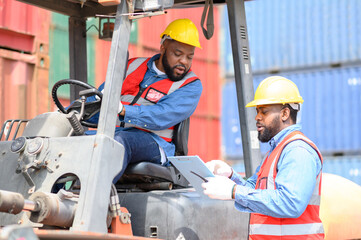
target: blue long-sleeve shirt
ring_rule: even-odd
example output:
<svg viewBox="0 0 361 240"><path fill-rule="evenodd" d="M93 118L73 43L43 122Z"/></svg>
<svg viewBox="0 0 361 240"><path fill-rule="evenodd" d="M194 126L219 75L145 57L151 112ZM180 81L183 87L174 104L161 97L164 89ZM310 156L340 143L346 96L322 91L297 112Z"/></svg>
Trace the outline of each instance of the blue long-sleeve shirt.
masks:
<svg viewBox="0 0 361 240"><path fill-rule="evenodd" d="M202 85L200 80L196 80L178 89L172 93L161 98L155 105L145 106L124 105L125 111L125 117L119 117L121 121L127 122L131 122L132 124L152 130L160 130L168 128L190 117L195 110L198 104L202 91ZM143 80L140 84L140 87L145 88L150 85L161 80L168 78L166 74L158 75L153 68L153 62L159 58L161 54L156 54L147 63L148 68ZM163 150L167 156L173 156L175 151L175 147L173 143L169 143L154 133L150 133L154 139ZM126 128L118 127L115 131L142 131L135 128ZM91 122L98 121L99 113L91 119ZM100 92L104 87L104 82L99 88Z"/></svg>
<svg viewBox="0 0 361 240"><path fill-rule="evenodd" d="M280 218L297 218L303 213L307 206L313 192L316 182L316 176L320 173L322 166L321 161L313 148L302 140L297 140L288 144L282 152L277 166L278 172L275 180L276 190L263 189L255 189L257 174L255 174L245 181L239 174L235 173L230 178L237 183L235 198L235 205L238 210L253 213L253 212ZM301 127L298 123L284 129L275 136L269 141L270 147L271 153L279 143L290 133L297 130L301 131ZM261 167L259 165L255 172L257 173Z"/></svg>

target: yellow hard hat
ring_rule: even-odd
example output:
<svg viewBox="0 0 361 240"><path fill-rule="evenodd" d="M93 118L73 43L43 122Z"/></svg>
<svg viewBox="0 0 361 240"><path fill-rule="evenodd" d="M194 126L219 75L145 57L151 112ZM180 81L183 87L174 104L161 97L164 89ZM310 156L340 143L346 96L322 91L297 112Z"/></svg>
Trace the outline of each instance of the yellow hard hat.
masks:
<svg viewBox="0 0 361 240"><path fill-rule="evenodd" d="M170 23L164 31L160 36L162 39L164 35L166 35L170 37L170 38L182 43L183 43L200 48L201 48L201 46L199 42L199 36L198 31L196 27L192 21L188 19L177 19Z"/></svg>
<svg viewBox="0 0 361 240"><path fill-rule="evenodd" d="M259 105L277 104L296 103L303 103L303 100L296 85L288 79L280 76L273 76L265 79L260 83L255 93L254 100L248 103L245 107L255 107Z"/></svg>

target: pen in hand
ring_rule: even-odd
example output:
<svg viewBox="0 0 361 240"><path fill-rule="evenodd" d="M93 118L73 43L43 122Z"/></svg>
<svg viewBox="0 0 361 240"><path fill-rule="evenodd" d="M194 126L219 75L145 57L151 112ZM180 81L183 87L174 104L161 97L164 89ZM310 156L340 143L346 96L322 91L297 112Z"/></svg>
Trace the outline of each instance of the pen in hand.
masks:
<svg viewBox="0 0 361 240"><path fill-rule="evenodd" d="M204 182L208 182L208 180L200 175L192 171L190 171L191 173L197 176L203 180Z"/></svg>

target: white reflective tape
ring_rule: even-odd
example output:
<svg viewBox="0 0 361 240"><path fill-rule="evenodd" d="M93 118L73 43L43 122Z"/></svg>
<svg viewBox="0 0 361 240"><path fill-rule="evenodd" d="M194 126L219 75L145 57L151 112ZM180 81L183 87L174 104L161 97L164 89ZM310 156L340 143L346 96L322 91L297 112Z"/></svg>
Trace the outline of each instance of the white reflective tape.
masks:
<svg viewBox="0 0 361 240"><path fill-rule="evenodd" d="M170 138L170 140L173 136L173 129L156 130L152 130L145 128L143 128L137 125L133 124L125 123L124 126L126 128L130 127L134 127L139 129L143 129L144 130L149 131L161 137Z"/></svg>
<svg viewBox="0 0 361 240"><path fill-rule="evenodd" d="M147 58L137 58L130 64L129 65L127 72L126 77L137 69L143 62L147 60Z"/></svg>
<svg viewBox="0 0 361 240"><path fill-rule="evenodd" d="M274 169L276 160L278 156L278 155L274 158L269 171L267 181L267 189L273 190L275 189L275 185L274 178L275 178L274 173Z"/></svg>
<svg viewBox="0 0 361 240"><path fill-rule="evenodd" d="M169 95L170 94L176 90L179 89L182 84L187 80L192 77L198 77L192 72L188 72L185 77L181 80L174 82L170 88L167 94Z"/></svg>
<svg viewBox="0 0 361 240"><path fill-rule="evenodd" d="M141 97L137 100L136 104L137 104L145 106L153 105L155 104Z"/></svg>
<svg viewBox="0 0 361 240"><path fill-rule="evenodd" d="M124 102L126 102L131 103L135 97L132 95L125 95L121 96L120 100Z"/></svg>
<svg viewBox="0 0 361 240"><path fill-rule="evenodd" d="M150 102L149 101L144 99L145 98L140 97L137 101L136 104L147 106L145 105L154 105L154 103ZM121 101L131 103L134 99L135 97L131 95L123 95L125 96L121 96Z"/></svg>
<svg viewBox="0 0 361 240"><path fill-rule="evenodd" d="M258 235L279 236L304 235L325 233L324 232L324 231L322 223L312 223L308 224L289 224L281 225L259 224L254 224L250 225L250 235Z"/></svg>
<svg viewBox="0 0 361 240"><path fill-rule="evenodd" d="M169 95L170 94L176 90L180 88L180 87L186 80L186 78L183 78L183 80L178 80L180 81L173 82L172 86L170 87L167 94Z"/></svg>
<svg viewBox="0 0 361 240"><path fill-rule="evenodd" d="M317 194L318 195L312 194L311 198L308 204L309 205L315 205L319 206L320 204L320 196ZM318 187L317 184L316 187Z"/></svg>
<svg viewBox="0 0 361 240"><path fill-rule="evenodd" d="M320 196L319 191L320 179L320 175L321 175L320 173L317 177L316 183L311 198L309 202L309 205L315 205L319 206L320 204Z"/></svg>

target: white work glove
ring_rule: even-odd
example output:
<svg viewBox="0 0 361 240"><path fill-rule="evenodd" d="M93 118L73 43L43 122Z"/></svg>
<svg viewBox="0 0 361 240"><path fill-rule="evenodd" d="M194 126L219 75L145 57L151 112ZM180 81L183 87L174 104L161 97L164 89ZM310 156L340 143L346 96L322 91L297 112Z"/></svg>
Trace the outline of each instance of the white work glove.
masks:
<svg viewBox="0 0 361 240"><path fill-rule="evenodd" d="M118 112L119 115L123 110L124 107L121 101L119 101Z"/></svg>
<svg viewBox="0 0 361 240"><path fill-rule="evenodd" d="M223 176L214 176L216 177L211 177L207 178L208 182L206 182L202 183L202 187L204 188L204 194L209 196L211 198L215 199L228 200L232 199L233 189L236 185L236 183L228 178Z"/></svg>
<svg viewBox="0 0 361 240"><path fill-rule="evenodd" d="M230 178L232 176L233 172L232 168L226 163L224 161L220 160L213 160L206 163L205 163L208 168L214 175L218 175L223 176Z"/></svg>

